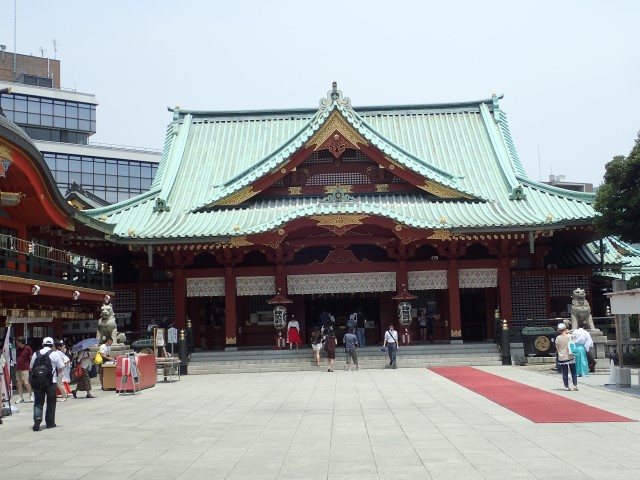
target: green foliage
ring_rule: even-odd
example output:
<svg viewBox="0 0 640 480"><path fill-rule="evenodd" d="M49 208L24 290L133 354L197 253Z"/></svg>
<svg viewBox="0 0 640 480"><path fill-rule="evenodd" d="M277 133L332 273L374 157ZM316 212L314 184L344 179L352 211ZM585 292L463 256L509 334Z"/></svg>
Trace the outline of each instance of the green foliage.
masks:
<svg viewBox="0 0 640 480"><path fill-rule="evenodd" d="M640 131L633 148L628 156L616 156L606 166L606 171L603 185L597 190L594 208L601 215L596 218L596 225L602 234L618 236L624 241L635 243L640 243Z"/></svg>
<svg viewBox="0 0 640 480"><path fill-rule="evenodd" d="M630 278L627 282L627 289L633 289L640 288L640 275L636 275L636 276Z"/></svg>

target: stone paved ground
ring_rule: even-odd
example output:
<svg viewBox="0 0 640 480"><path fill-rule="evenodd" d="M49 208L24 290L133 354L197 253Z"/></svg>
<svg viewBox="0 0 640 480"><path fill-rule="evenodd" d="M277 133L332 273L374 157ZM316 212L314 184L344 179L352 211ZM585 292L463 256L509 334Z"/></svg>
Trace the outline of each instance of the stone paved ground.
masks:
<svg viewBox="0 0 640 480"><path fill-rule="evenodd" d="M0 426L0 478L5 479L206 479L448 479L637 479L640 475L640 423L535 424L425 369L371 370L327 373L325 369L309 372L184 376L180 382L161 384L136 396L121 397L112 392L95 391L97 399L76 399L58 405L57 428L33 433L31 404ZM563 392L560 377L517 367L482 367L487 371L640 421L640 397L601 388L609 377L600 375L587 378L579 392Z"/></svg>

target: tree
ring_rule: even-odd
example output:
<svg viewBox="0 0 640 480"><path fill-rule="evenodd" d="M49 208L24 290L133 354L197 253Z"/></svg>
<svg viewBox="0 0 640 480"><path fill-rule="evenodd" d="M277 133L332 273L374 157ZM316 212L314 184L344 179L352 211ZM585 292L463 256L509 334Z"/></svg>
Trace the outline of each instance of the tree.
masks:
<svg viewBox="0 0 640 480"><path fill-rule="evenodd" d="M602 234L609 235L614 235L629 243L640 243L640 131L633 148L627 157L621 156L614 157L612 161L607 164L603 185L597 190L594 208L600 214L596 219L596 225Z"/></svg>

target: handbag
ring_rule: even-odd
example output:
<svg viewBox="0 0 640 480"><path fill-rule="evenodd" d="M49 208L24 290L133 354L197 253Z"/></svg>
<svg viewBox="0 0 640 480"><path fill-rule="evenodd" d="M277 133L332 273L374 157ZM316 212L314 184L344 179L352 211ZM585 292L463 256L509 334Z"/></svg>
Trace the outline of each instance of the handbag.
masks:
<svg viewBox="0 0 640 480"><path fill-rule="evenodd" d="M576 344L574 341L570 341L569 344L569 351L571 354L575 354L577 350Z"/></svg>
<svg viewBox="0 0 640 480"><path fill-rule="evenodd" d="M95 357L94 362L96 365L100 365L103 363L103 359L100 353L101 352L97 352Z"/></svg>
<svg viewBox="0 0 640 480"><path fill-rule="evenodd" d="M81 365L81 363L78 363L75 368L75 377L76 379L80 379L82 377L83 373L83 369Z"/></svg>

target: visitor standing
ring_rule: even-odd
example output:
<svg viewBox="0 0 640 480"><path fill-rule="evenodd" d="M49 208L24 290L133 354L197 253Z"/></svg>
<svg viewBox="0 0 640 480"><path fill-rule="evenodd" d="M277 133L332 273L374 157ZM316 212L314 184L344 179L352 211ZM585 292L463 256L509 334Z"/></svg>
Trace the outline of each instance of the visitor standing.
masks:
<svg viewBox="0 0 640 480"><path fill-rule="evenodd" d="M54 353L51 355L57 355L62 361L64 365L63 372L57 378L57 393L61 398L60 402L65 402L67 399L70 392L69 385L70 359L66 352L66 347L63 341L59 341L54 344ZM66 379L66 385L64 384Z"/></svg>
<svg viewBox="0 0 640 480"><path fill-rule="evenodd" d="M46 398L46 408L45 421L47 429L56 427L55 419L56 405L56 399L57 377L62 374L64 364L61 358L57 355L53 355L52 349L54 342L50 336L43 339L43 348L33 354L30 364L31 372L30 382L34 392L33 427L33 431L39 431L43 418L44 403Z"/></svg>
<svg viewBox="0 0 640 480"><path fill-rule="evenodd" d="M397 366L396 359L397 361L398 337L397 331L395 331L394 326L390 325L388 330L385 333L383 347L387 347L388 355L390 360L390 364L389 366L396 370Z"/></svg>
<svg viewBox="0 0 640 480"><path fill-rule="evenodd" d="M362 308L358 308L356 315L355 313L356 333L359 347L365 347L365 332L366 334L365 327L366 317L363 312Z"/></svg>
<svg viewBox="0 0 640 480"><path fill-rule="evenodd" d="M103 362L99 365L100 369L100 379L101 387L104 391L103 377L104 379L104 363L115 360L115 358L111 356L111 346L113 342L113 338L108 338L99 348L99 352Z"/></svg>
<svg viewBox="0 0 640 480"><path fill-rule="evenodd" d="M325 343L325 348L328 361L328 372L333 372L333 368L335 359L336 351L337 339L333 328L328 328Z"/></svg>
<svg viewBox="0 0 640 480"><path fill-rule="evenodd" d="M356 350L358 344L358 340L357 336L353 333L353 329L352 327L344 337L343 341L345 346L346 362L345 369L351 372L351 363L353 362L356 368L356 370L359 369L358 360Z"/></svg>
<svg viewBox="0 0 640 480"><path fill-rule="evenodd" d="M26 344L26 340L24 336L19 336L16 341L17 350L16 351L16 379L18 394L19 397L16 403L24 403L23 394L23 386L27 390L29 397L29 401L33 402L34 398L29 380L30 363L33 352L31 348Z"/></svg>
<svg viewBox="0 0 640 480"><path fill-rule="evenodd" d="M585 329L585 323L581 322L578 329L573 330L574 341L576 346L575 358L576 364L576 373L578 377L588 376L589 370L588 354L586 354L593 344L590 334Z"/></svg>
<svg viewBox="0 0 640 480"><path fill-rule="evenodd" d="M434 343L433 334L434 336L434 331L435 315L428 315L427 318L427 334L431 343Z"/></svg>
<svg viewBox="0 0 640 480"><path fill-rule="evenodd" d="M578 390L577 383L576 365L574 355L571 354L569 344L571 339L566 326L563 322L557 325L560 333L556 339L556 346L558 358L558 363L561 368L565 390L571 390L568 381L568 375L570 371L574 390Z"/></svg>
<svg viewBox="0 0 640 480"><path fill-rule="evenodd" d="M427 333L427 318L426 313L423 309L419 314L418 318L418 322L420 333L421 341L423 344L426 343Z"/></svg>
<svg viewBox="0 0 640 480"><path fill-rule="evenodd" d="M322 335L318 327L315 327L311 334L311 344L315 355L315 359L318 366L320 365L320 353L322 346Z"/></svg>
<svg viewBox="0 0 640 480"><path fill-rule="evenodd" d="M294 343L296 344L296 349L299 349L299 347L302 342L300 335L300 328L299 324L294 315L291 315L291 318L287 326L287 341L289 344L289 349L291 350Z"/></svg>
<svg viewBox="0 0 640 480"><path fill-rule="evenodd" d="M77 354L76 362L80 365L82 372L75 389L72 392L73 397L77 399L77 391L86 391L86 398L94 398L91 394L91 383L90 379L91 359L89 350L85 349Z"/></svg>

